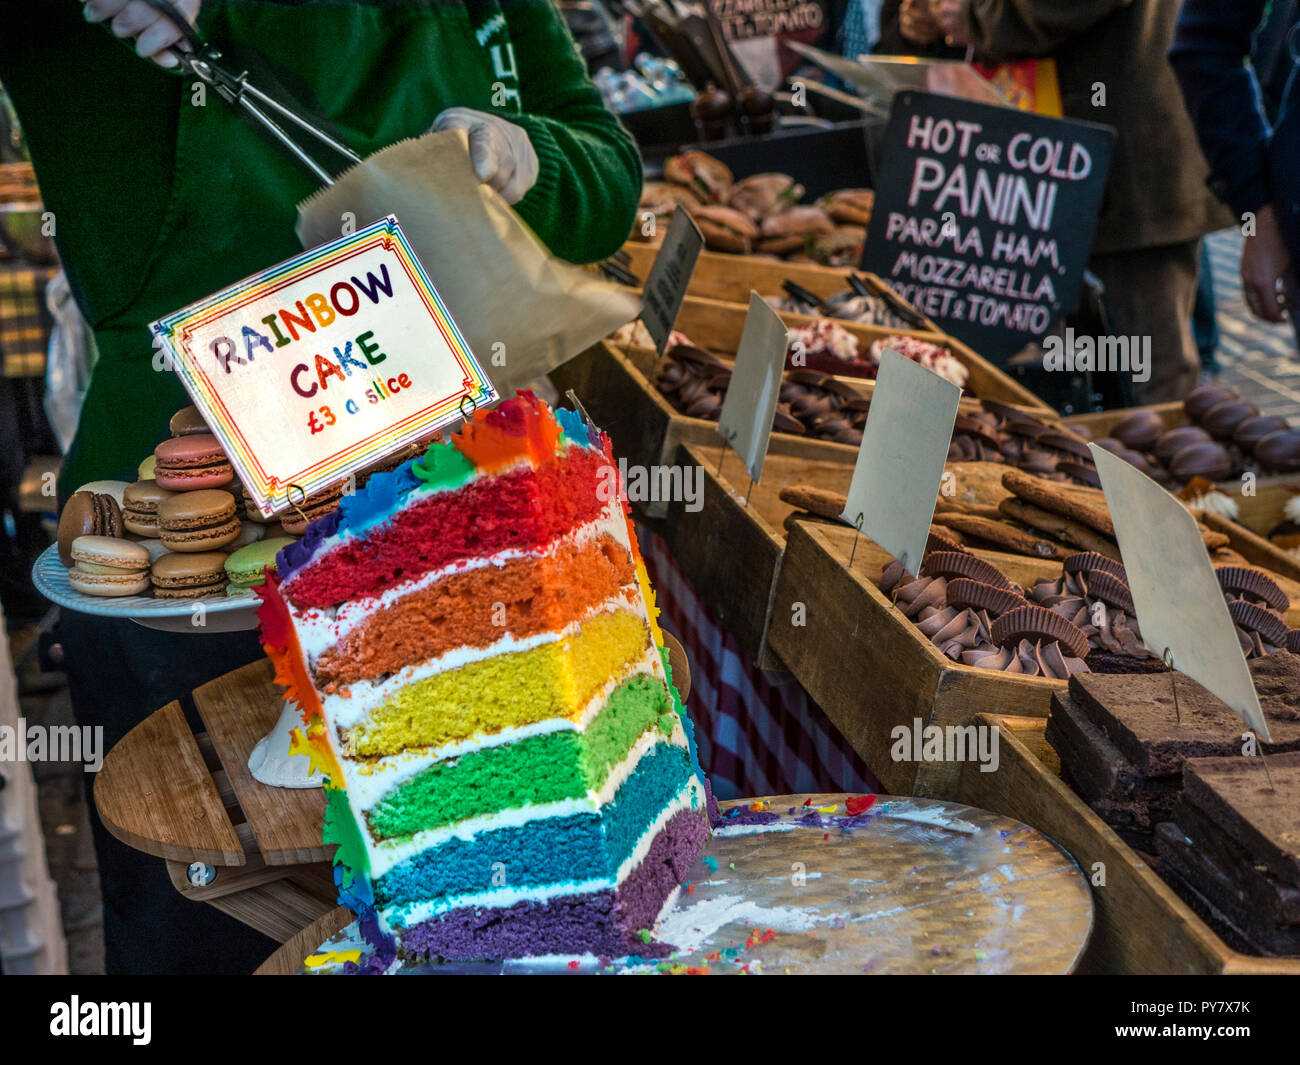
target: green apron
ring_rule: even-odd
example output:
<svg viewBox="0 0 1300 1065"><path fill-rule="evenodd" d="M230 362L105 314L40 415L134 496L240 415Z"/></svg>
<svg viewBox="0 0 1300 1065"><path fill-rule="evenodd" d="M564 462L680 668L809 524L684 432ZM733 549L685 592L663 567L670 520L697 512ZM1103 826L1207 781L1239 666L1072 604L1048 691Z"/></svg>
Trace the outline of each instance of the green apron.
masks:
<svg viewBox="0 0 1300 1065"><path fill-rule="evenodd" d="M316 182L282 149L246 124L211 91L202 107L188 82L178 97L174 178L160 231L138 287L119 277L88 281L84 295L91 310L99 350L76 439L66 459L60 487L65 493L94 478L136 479L136 467L166 435L169 415L190 401L172 372L157 369L147 323L302 251L294 232L297 204L316 190ZM396 141L426 132L441 111L455 105L491 112L495 85L513 86L506 28L497 4L427 4L372 6L246 2L203 5L198 29L213 44L246 43L301 79L343 140L363 158Z"/></svg>

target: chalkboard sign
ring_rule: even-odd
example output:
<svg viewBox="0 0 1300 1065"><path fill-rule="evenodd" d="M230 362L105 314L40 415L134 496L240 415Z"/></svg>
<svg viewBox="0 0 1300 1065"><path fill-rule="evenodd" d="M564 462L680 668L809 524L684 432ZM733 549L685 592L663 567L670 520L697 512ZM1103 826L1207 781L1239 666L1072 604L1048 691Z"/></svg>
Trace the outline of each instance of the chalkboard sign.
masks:
<svg viewBox="0 0 1300 1065"><path fill-rule="evenodd" d="M704 242L703 235L685 210L674 211L669 227L647 277L643 292L644 306L641 317L653 341L657 354L663 356Z"/></svg>
<svg viewBox="0 0 1300 1065"><path fill-rule="evenodd" d="M1111 127L1060 119L921 92L903 92L894 97L880 164L875 203L861 264L957 338L992 360L1003 361L1075 309L1116 135Z"/></svg>

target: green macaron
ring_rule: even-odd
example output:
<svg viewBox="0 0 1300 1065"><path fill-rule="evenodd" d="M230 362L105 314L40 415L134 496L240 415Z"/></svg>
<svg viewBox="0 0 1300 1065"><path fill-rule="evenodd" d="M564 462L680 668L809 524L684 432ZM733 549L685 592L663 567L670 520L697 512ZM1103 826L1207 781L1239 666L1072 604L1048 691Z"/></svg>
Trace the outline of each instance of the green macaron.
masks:
<svg viewBox="0 0 1300 1065"><path fill-rule="evenodd" d="M252 594L252 588L264 582L266 569L276 570L276 556L281 549L295 542L294 537L277 537L249 544L235 551L228 556L225 563L225 571L229 581L226 592L228 596L244 596Z"/></svg>

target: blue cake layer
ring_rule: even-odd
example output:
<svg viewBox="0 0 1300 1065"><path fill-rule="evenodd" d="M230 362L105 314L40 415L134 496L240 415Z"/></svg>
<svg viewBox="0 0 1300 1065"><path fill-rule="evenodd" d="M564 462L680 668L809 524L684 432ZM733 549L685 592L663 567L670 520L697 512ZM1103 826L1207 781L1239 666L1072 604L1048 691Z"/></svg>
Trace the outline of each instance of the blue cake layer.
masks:
<svg viewBox="0 0 1300 1065"><path fill-rule="evenodd" d="M613 800L599 811L545 819L477 834L472 839L452 838L397 865L378 879L374 890L377 906L383 906L489 891L501 887L535 887L613 877L660 812L683 789L694 773L687 750L662 742L648 753L618 790Z"/></svg>

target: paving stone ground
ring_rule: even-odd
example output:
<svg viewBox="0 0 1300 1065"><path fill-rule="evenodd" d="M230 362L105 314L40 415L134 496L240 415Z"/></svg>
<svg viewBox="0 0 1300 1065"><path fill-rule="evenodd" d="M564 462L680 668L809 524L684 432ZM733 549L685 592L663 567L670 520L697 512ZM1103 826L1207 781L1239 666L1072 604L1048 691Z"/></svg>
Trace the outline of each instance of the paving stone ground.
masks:
<svg viewBox="0 0 1300 1065"><path fill-rule="evenodd" d="M1243 399L1259 407L1263 415L1283 415L1300 425L1300 356L1297 352L1295 333L1289 323L1273 324L1251 317L1245 305L1239 280L1238 265L1243 237L1237 229L1229 229L1211 235L1208 240L1220 336L1217 358L1223 369L1217 381L1238 391Z"/></svg>

